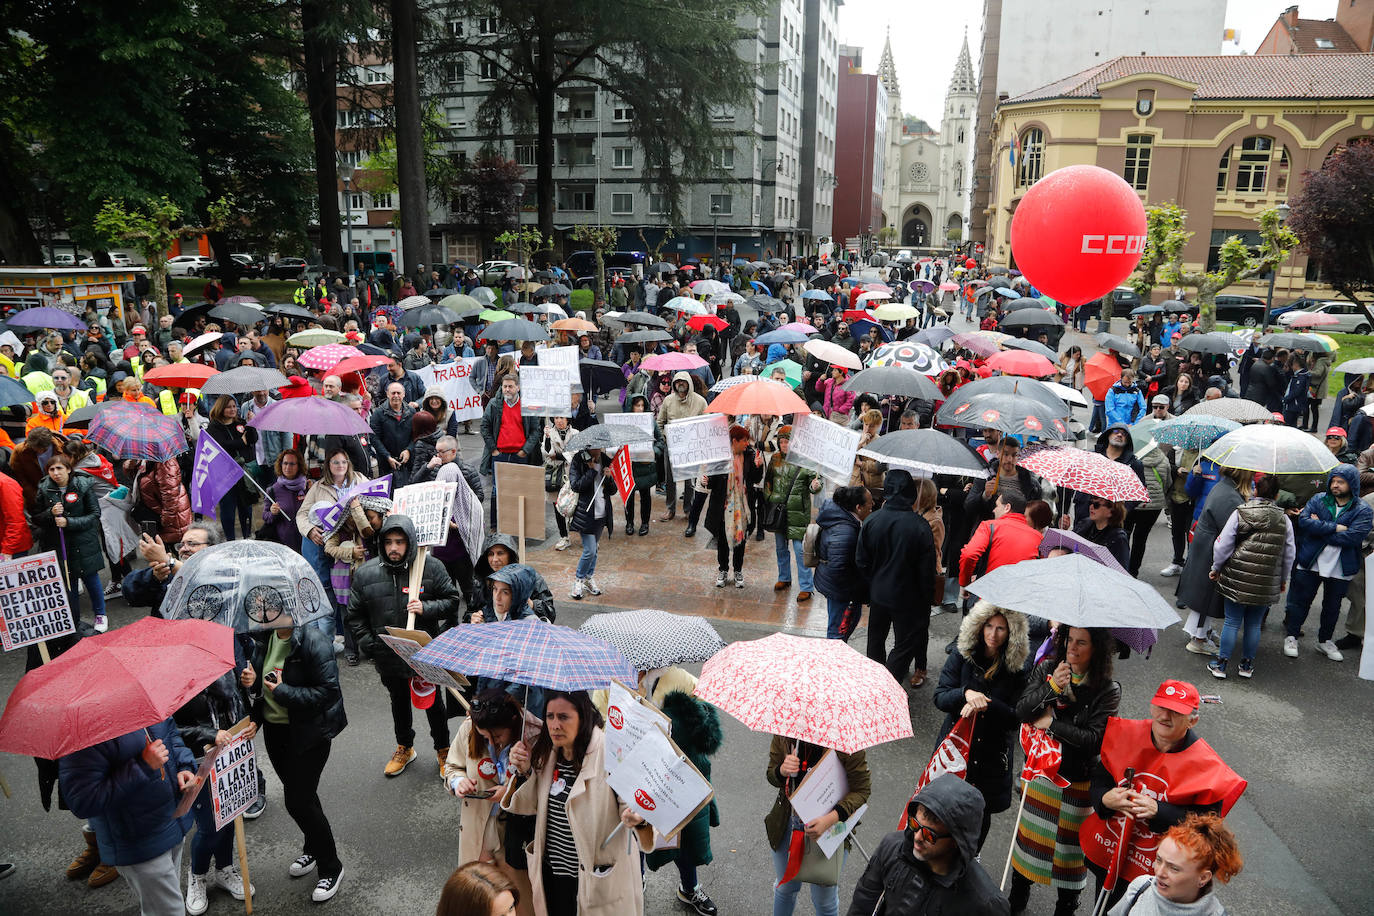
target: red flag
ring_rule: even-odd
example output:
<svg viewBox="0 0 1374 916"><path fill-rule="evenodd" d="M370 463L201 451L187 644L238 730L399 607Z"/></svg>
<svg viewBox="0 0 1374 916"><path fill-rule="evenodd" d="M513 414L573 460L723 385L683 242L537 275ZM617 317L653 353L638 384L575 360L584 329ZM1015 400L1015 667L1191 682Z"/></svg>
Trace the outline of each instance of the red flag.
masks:
<svg viewBox="0 0 1374 916"><path fill-rule="evenodd" d="M627 504L635 487L629 452L629 447L620 447L611 465L611 471L622 501Z"/></svg>
<svg viewBox="0 0 1374 916"><path fill-rule="evenodd" d="M789 852L784 874L778 881L775 888L792 881L799 873L804 855L805 833L799 830L794 830L791 834L789 845Z"/></svg>
<svg viewBox="0 0 1374 916"><path fill-rule="evenodd" d="M945 773L951 773L962 779L966 779L974 728L977 716L959 718L950 731L937 747L919 779L911 798L913 800L928 783L936 777ZM898 825L899 830L905 827L909 801L903 809Z"/></svg>
<svg viewBox="0 0 1374 916"><path fill-rule="evenodd" d="M1057 739L1049 735L1047 731L1034 728L1027 724L1022 724L1020 732L1020 741L1026 759L1021 776L1024 782L1043 777L1062 789L1071 783L1059 775L1059 768L1062 761L1062 747Z"/></svg>

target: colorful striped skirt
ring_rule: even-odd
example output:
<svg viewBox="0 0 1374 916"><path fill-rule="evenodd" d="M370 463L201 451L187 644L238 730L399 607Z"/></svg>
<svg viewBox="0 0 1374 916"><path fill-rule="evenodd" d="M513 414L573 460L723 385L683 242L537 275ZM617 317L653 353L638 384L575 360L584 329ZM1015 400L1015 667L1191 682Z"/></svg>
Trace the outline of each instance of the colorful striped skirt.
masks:
<svg viewBox="0 0 1374 916"><path fill-rule="evenodd" d="M1080 890L1086 886L1087 872L1079 838L1079 829L1090 810L1088 781L1079 782L1062 789L1045 779L1035 779L1025 784L1026 799L1017 832L1012 864L1018 873L1036 883L1060 889Z"/></svg>

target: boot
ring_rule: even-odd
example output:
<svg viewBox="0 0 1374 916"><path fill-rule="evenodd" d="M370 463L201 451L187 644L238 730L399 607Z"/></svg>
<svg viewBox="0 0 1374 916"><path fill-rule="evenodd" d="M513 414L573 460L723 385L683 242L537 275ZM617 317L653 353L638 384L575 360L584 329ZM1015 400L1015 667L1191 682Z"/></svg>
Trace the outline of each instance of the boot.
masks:
<svg viewBox="0 0 1374 916"><path fill-rule="evenodd" d="M1010 911L1013 916L1022 913L1026 910L1031 890L1031 882L1017 872L1013 872L1012 879L1012 884L1009 896Z"/></svg>
<svg viewBox="0 0 1374 916"><path fill-rule="evenodd" d="M66 872L67 878L73 880L85 879L93 872L100 863L95 833L83 828L82 835L87 847L68 865Z"/></svg>
<svg viewBox="0 0 1374 916"><path fill-rule="evenodd" d="M1059 889L1053 916L1074 916L1078 908L1080 895L1079 891Z"/></svg>

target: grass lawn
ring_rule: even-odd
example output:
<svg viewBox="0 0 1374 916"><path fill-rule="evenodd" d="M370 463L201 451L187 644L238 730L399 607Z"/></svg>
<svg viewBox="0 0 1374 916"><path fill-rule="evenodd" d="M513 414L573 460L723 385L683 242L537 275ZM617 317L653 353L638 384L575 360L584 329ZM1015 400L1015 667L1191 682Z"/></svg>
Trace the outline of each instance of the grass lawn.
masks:
<svg viewBox="0 0 1374 916"><path fill-rule="evenodd" d="M288 303L292 301L292 294L299 285L296 281L268 279L242 279L237 286L226 290L226 295L238 295L254 297L264 304L277 303ZM203 301L202 293L206 280L202 278L186 277L169 278L169 284L173 292L181 292L184 303L191 304Z"/></svg>
<svg viewBox="0 0 1374 916"><path fill-rule="evenodd" d="M1340 347L1333 356L1332 366L1354 359L1374 357L1374 335L1364 335L1338 333L1329 335L1339 343ZM1345 379L1344 374L1332 372L1328 381L1328 394L1333 396L1343 387Z"/></svg>

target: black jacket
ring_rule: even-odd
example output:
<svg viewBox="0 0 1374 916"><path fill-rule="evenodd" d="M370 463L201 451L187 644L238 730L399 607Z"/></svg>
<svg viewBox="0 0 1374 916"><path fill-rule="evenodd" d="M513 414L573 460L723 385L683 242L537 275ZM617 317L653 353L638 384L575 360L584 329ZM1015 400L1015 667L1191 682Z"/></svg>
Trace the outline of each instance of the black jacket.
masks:
<svg viewBox="0 0 1374 916"><path fill-rule="evenodd" d="M1100 756L1100 749L1108 718L1117 714L1121 693L1119 682L1110 681L1103 685L1081 684L1073 687L1074 700L1068 701L1053 691L1047 679L1059 663L1059 659L1049 656L1033 669L1027 679L1027 685L1016 706L1016 712L1022 722L1034 722L1046 707L1062 702L1047 732L1061 742L1063 753L1059 774L1072 782L1087 781Z"/></svg>
<svg viewBox="0 0 1374 916"><path fill-rule="evenodd" d="M869 598L874 605L890 608L927 608L932 604L936 562L933 534L927 521L913 510L917 487L910 473L900 469L888 470L884 483L884 502L882 508L870 515L860 529L856 551L856 564L861 576L869 582Z"/></svg>
<svg viewBox="0 0 1374 916"><path fill-rule="evenodd" d="M995 494L992 498L985 497L985 489L981 482L976 481L965 498L964 510L966 518L970 519L969 531L975 529L978 522L992 519L996 500ZM1016 470L1018 486L1027 501L1043 499L1042 489L1035 475L1028 470L1018 466ZM991 479L995 479L999 473L1000 458L994 457L988 462L988 471Z"/></svg>
<svg viewBox="0 0 1374 916"><path fill-rule="evenodd" d="M333 740L347 725L347 721L332 642L324 632L312 627L297 627L292 632L288 654L282 666L281 684L272 692L276 702L288 712L291 750L297 754L308 752L322 742ZM249 692L253 701L251 717L261 726L265 723L265 702L263 695L262 673L269 640L277 638L274 631L257 636L253 667L258 676Z"/></svg>
<svg viewBox="0 0 1374 916"><path fill-rule="evenodd" d="M379 462L379 469L382 474L392 471L388 459L393 458L399 459L400 455L409 448L411 437L411 418L415 411L404 405L398 418L388 404L384 403L372 411L369 420L369 425L372 431L371 444Z"/></svg>
<svg viewBox="0 0 1374 916"><path fill-rule="evenodd" d="M598 481L597 471L588 460L589 454L582 450L574 456L570 466L569 485L578 497L577 505L569 524L571 531L596 534L603 526L613 531L614 527L611 521L613 514L612 498L617 490L613 479L608 472L600 476L600 489L603 496L604 514L598 518L593 518L593 510ZM603 471L609 472L610 459L603 455L601 461Z"/></svg>
<svg viewBox="0 0 1374 916"><path fill-rule="evenodd" d="M487 558L488 551L498 544L506 548L514 558L512 564L521 562L515 536L493 533L486 536L481 554L475 561L473 569L474 573L473 594L480 597L484 620L491 622L497 620L492 607L490 578L493 573ZM524 567L534 574L532 589L528 597L535 615L551 623L556 620L556 608L550 588L542 576L532 567ZM516 618L524 615L517 613Z"/></svg>
<svg viewBox="0 0 1374 916"><path fill-rule="evenodd" d="M1262 405L1270 411L1279 411L1286 385L1279 367L1273 361L1267 362L1261 359L1254 362L1250 369L1247 387L1244 394L1246 398Z"/></svg>
<svg viewBox="0 0 1374 916"><path fill-rule="evenodd" d="M708 497L705 515L705 526L709 532L718 532L724 528L724 519L731 471L723 474L708 475L706 486ZM742 467L746 494L761 483L765 468L755 464L755 450L752 445L745 448L742 457Z"/></svg>
<svg viewBox="0 0 1374 916"><path fill-rule="evenodd" d="M817 591L828 598L840 601L854 601L863 602L867 600L867 581L857 568L855 556L861 523L854 514L841 508L831 501L827 501L821 507L816 519L819 530L816 540L816 552L820 562L815 571L814 581Z"/></svg>
<svg viewBox="0 0 1374 916"><path fill-rule="evenodd" d="M976 858L984 801L975 788L952 774L944 774L931 781L916 797L916 801L942 822L953 835L959 851L959 859L950 874L938 876L913 855L914 831L910 828L887 834L877 847L856 886L847 916L1003 916L1010 912L1009 902Z"/></svg>
<svg viewBox="0 0 1374 916"><path fill-rule="evenodd" d="M973 660L955 648L950 651L934 694L934 705L947 714L938 740L943 740L955 723L965 703L965 691L972 689L988 695L989 707L977 716L969 759L968 781L982 792L988 809L995 813L1010 808L1012 793L1012 765L1014 761L1014 744L1020 723L1015 706L1025 688L1026 670L1011 671L1004 665L990 680L984 675L988 666L980 653Z"/></svg>
<svg viewBox="0 0 1374 916"><path fill-rule="evenodd" d="M387 626L406 628L409 570L417 555L413 524L406 515L391 515L378 530L378 543L383 545L387 532L399 531L407 537L408 549L401 562L393 564L387 558L384 550L358 567L352 575L347 616L347 623L359 648L372 658L379 674L385 676L409 676L412 670L400 657L380 640ZM429 554L425 559L420 596L422 610L416 620L416 627L434 636L457 620L461 607L461 591L453 584L441 560Z"/></svg>
<svg viewBox="0 0 1374 916"><path fill-rule="evenodd" d="M1110 432L1118 429L1126 432L1126 440L1122 454L1114 460L1118 463L1127 464L1133 471L1144 486L1145 482L1143 463L1134 455L1134 442L1130 433L1130 427L1123 423L1116 423L1107 427L1098 437L1094 450L1105 457ZM1078 521L1088 519L1089 505L1093 497L1092 493L1074 492L1073 500L1074 518ZM1131 502L1125 504L1128 510L1139 503Z"/></svg>

